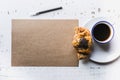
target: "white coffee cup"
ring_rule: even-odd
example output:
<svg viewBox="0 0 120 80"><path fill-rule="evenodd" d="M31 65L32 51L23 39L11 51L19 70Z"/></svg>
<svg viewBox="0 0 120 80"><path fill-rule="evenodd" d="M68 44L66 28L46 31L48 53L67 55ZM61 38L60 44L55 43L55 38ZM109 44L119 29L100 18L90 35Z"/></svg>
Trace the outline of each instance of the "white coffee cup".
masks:
<svg viewBox="0 0 120 80"><path fill-rule="evenodd" d="M111 41L114 35L114 29L112 25L113 24L108 23L110 22L104 21L100 21L98 22L93 26L92 31L92 36L95 41L99 43L107 43Z"/></svg>

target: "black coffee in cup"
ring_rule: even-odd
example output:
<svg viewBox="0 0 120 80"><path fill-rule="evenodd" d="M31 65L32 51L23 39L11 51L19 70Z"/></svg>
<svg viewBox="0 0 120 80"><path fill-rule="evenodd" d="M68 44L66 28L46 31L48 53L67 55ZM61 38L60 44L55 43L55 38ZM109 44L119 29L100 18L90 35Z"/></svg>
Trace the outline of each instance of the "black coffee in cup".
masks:
<svg viewBox="0 0 120 80"><path fill-rule="evenodd" d="M111 40L113 35L113 28L111 24L107 22L103 21L101 21L97 23L93 26L92 31L92 35L95 40L100 43L105 43Z"/></svg>
<svg viewBox="0 0 120 80"><path fill-rule="evenodd" d="M108 39L111 33L110 28L109 29L108 25L101 23L103 24L100 24L96 25L96 26L93 31L93 34L96 39L100 41L103 41L107 39L107 37Z"/></svg>

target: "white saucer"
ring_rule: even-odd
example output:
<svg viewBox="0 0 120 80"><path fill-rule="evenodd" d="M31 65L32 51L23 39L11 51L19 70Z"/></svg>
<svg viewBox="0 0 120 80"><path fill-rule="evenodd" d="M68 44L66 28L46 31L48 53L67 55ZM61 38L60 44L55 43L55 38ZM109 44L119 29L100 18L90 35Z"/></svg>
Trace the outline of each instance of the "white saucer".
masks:
<svg viewBox="0 0 120 80"><path fill-rule="evenodd" d="M93 40L93 50L91 54L90 59L91 60L95 62L102 63L107 63L113 61L119 57L120 55L120 43L119 45L120 39L120 26L113 25L113 22L109 20L111 19L103 18L96 18L94 19L93 19L87 22L87 24L85 24L85 28L86 27L91 31L92 28L95 24L96 23L100 21L106 21L110 22L113 26L114 30L114 36L112 40L111 40L109 44L104 45L100 45Z"/></svg>

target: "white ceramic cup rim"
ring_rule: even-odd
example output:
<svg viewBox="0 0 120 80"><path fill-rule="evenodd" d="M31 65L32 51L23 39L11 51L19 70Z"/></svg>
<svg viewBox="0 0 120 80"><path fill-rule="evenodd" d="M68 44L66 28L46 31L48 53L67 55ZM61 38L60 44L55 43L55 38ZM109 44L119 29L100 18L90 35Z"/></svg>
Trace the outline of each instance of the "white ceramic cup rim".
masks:
<svg viewBox="0 0 120 80"><path fill-rule="evenodd" d="M107 43L111 41L114 35L114 28L113 27L109 22L105 21L101 21L97 22L93 27L92 30L92 36L95 41L99 43ZM93 29L97 26L95 25L102 24L100 23L108 25L108 27L109 27L111 32L109 38L103 41L101 41L95 38L93 34Z"/></svg>

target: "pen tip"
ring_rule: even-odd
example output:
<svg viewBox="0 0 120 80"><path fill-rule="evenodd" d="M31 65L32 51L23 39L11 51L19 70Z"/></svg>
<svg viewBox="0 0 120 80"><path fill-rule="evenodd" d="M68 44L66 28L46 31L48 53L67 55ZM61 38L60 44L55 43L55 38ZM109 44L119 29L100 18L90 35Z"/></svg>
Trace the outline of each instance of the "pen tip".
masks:
<svg viewBox="0 0 120 80"><path fill-rule="evenodd" d="M32 16L36 16L36 14L32 14L34 15L30 15Z"/></svg>

